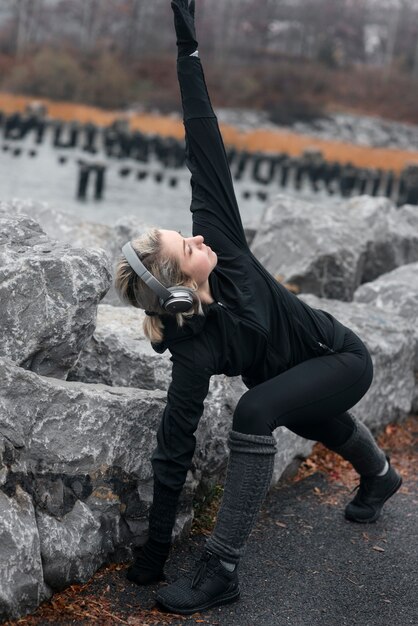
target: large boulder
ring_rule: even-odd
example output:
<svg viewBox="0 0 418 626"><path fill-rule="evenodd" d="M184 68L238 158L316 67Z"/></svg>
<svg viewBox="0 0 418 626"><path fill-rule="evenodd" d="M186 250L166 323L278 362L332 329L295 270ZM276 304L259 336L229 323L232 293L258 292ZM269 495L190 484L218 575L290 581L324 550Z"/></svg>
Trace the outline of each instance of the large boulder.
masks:
<svg viewBox="0 0 418 626"><path fill-rule="evenodd" d="M78 361L69 373L67 380L76 380L88 383L100 383L112 386L135 387L145 389L167 389L171 378L171 364L168 351L161 355L155 352L143 332L142 327L145 314L142 310L131 307L117 307L101 303L98 307L95 332L80 354Z"/></svg>
<svg viewBox="0 0 418 626"><path fill-rule="evenodd" d="M354 301L370 305L375 308L387 310L391 315L403 317L411 330L415 356L414 365L416 380L415 392L412 404L412 411L418 412L418 263L411 263L403 266L383 275L374 281L365 284L358 288L354 294Z"/></svg>
<svg viewBox="0 0 418 626"><path fill-rule="evenodd" d="M410 413L414 394L414 368L415 348L411 326L404 318L381 308L363 303L347 303L329 299L322 299L310 294L303 294L302 299L309 305L329 312L358 335L370 351L374 366L374 377L371 387L352 411L372 429L376 430L389 423L405 417Z"/></svg>
<svg viewBox="0 0 418 626"><path fill-rule="evenodd" d="M0 301L8 305L1 308L0 333L3 338L0 349L0 356L8 357L22 367L42 375L64 378L77 359L79 353L94 332L97 305L108 289L111 277L107 258L104 251L96 250L76 249L50 239L36 222L27 216L16 216L0 211Z"/></svg>
<svg viewBox="0 0 418 626"><path fill-rule="evenodd" d="M121 247L128 241L136 237L150 227L133 215L126 215L115 221L113 225L92 222L85 220L77 220L73 215L54 209L46 203L30 200L15 199L9 202L0 202L0 212L11 215L28 215L38 222L45 233L50 237L75 248L99 249L104 250L108 258L108 265L112 276L112 280L108 290L102 301L115 306L122 305L113 284L116 265L121 255Z"/></svg>
<svg viewBox="0 0 418 626"><path fill-rule="evenodd" d="M321 297L350 301L359 284L373 280L380 275L406 263L418 262L418 212L408 205L398 209L386 198L357 197L350 200L323 204L306 201L280 194L271 205L266 209L251 247L254 254L270 272L284 282L292 284L301 292L312 293Z"/></svg>
<svg viewBox="0 0 418 626"><path fill-rule="evenodd" d="M10 497L0 490L0 618L1 622L8 618L17 618L36 609L40 602L49 597L51 593L44 581L39 537L34 507L31 498L21 487L17 485L14 497Z"/></svg>
<svg viewBox="0 0 418 626"><path fill-rule="evenodd" d="M142 390L65 381L38 375L18 367L8 359L0 358L0 374L2 381L2 392L0 396L0 546L2 555L10 554L11 558L1 564L0 598L5 604L3 611L9 616L33 610L50 588L59 589L70 584L88 580L97 568L109 560L125 560L131 557L134 549L146 540L148 527L148 511L152 500L153 476L150 460L155 444L155 435L164 405L165 393L161 391ZM198 480L190 471L180 502L174 534L175 539L189 532L193 517L192 503ZM21 583L17 581L19 563L24 560Z"/></svg>

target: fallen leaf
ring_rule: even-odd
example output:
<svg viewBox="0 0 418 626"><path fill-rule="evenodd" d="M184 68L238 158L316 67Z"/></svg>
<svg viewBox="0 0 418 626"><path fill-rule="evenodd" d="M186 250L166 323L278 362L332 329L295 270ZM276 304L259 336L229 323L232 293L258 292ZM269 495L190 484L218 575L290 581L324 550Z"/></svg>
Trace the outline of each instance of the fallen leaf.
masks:
<svg viewBox="0 0 418 626"><path fill-rule="evenodd" d="M374 546L373 547L374 550L379 552L383 552L385 551L384 548L383 548L379 546L376 545Z"/></svg>

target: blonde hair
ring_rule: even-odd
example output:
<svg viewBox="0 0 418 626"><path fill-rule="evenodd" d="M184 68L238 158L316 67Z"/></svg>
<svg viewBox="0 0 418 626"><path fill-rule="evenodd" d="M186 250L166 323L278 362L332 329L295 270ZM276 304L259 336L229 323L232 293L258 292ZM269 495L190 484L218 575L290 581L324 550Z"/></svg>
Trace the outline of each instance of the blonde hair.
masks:
<svg viewBox="0 0 418 626"><path fill-rule="evenodd" d="M152 343L162 342L164 325L160 315L170 315L160 305L158 296L141 280L128 263L123 255L117 263L114 285L122 302L156 314L152 316L146 316L143 323L144 334ZM190 278L183 273L177 260L162 255L161 234L157 228L152 228L140 236L130 242L141 261L151 274L166 287L187 286L197 291L198 286L193 280L190 285ZM189 312L175 314L178 326L182 327L186 320L194 314L204 315L200 299L196 292L194 299L194 306Z"/></svg>

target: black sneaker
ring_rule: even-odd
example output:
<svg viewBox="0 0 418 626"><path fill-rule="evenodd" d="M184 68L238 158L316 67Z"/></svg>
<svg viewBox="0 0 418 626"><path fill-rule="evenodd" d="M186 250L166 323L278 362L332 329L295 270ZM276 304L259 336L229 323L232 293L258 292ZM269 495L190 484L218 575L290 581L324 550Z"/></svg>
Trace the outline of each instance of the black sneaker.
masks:
<svg viewBox="0 0 418 626"><path fill-rule="evenodd" d="M139 555L128 569L126 575L128 580L139 585L150 585L165 580L164 571L164 565L168 557L171 545L171 542L166 543L162 543L151 538L149 538L141 550Z"/></svg>
<svg viewBox="0 0 418 626"><path fill-rule="evenodd" d="M221 563L219 557L206 550L199 561L194 572L159 590L156 601L167 610L173 613L188 615L238 600L240 592L236 565L234 572L229 572Z"/></svg>
<svg viewBox="0 0 418 626"><path fill-rule="evenodd" d="M381 476L366 477L362 476L360 479L360 484L352 491L359 490L354 498L347 506L345 510L345 516L347 520L363 523L369 523L377 521L379 517L384 504L400 487L402 483L402 478L398 472L390 465L390 459L387 455L387 460L389 464L389 468L385 475Z"/></svg>
<svg viewBox="0 0 418 626"><path fill-rule="evenodd" d="M141 586L152 585L165 580L165 576L162 569L156 569L148 568L150 569L144 567L142 561L137 560L129 567L126 573L126 577L129 581Z"/></svg>

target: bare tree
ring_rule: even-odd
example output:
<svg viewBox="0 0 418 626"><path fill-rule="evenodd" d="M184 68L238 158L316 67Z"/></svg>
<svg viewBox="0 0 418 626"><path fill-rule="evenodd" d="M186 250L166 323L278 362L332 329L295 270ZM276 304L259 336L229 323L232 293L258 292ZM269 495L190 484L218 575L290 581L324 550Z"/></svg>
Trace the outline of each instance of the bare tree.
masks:
<svg viewBox="0 0 418 626"><path fill-rule="evenodd" d="M256 53L264 54L268 50L287 55L298 55L332 65L367 62L365 51L365 24L375 25L388 34L382 45L386 51L384 62L388 65L402 60L408 69L418 76L418 0L398 0L397 4L383 0L198 0L197 14L199 42L206 55L224 63L243 62ZM5 52L22 56L44 41L58 48L64 46L78 48L87 56L104 50L121 55L126 63L171 51L174 41L170 0L0 0L0 44Z"/></svg>

